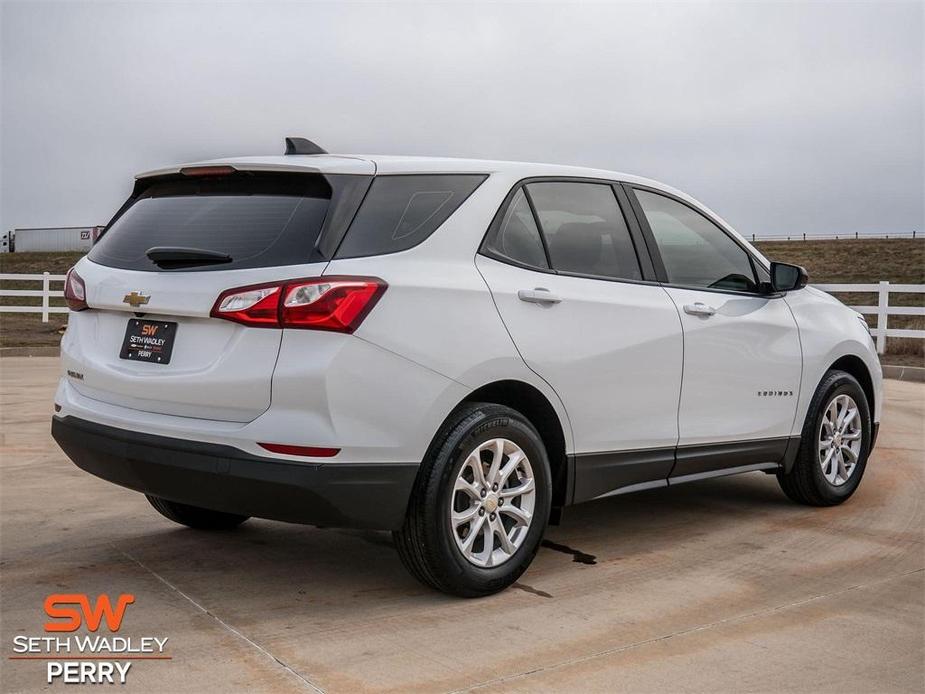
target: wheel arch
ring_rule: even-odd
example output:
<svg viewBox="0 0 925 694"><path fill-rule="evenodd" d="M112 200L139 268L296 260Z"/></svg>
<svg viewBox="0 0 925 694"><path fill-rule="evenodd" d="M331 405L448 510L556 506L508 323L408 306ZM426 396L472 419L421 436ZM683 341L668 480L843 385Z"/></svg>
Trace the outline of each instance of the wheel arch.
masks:
<svg viewBox="0 0 925 694"><path fill-rule="evenodd" d="M858 356L852 354L848 354L839 358L830 365L826 372L833 370L841 370L851 375L858 381L868 401L868 407L873 418L876 407L876 394L874 386L873 378L865 362Z"/></svg>
<svg viewBox="0 0 925 694"><path fill-rule="evenodd" d="M570 503L572 492L572 475L570 458L567 454L566 427L549 398L535 386L519 380L501 380L488 383L472 391L457 405L474 402L485 402L507 406L523 414L536 428L546 448L550 463L553 486L552 504L554 508L562 508Z"/></svg>

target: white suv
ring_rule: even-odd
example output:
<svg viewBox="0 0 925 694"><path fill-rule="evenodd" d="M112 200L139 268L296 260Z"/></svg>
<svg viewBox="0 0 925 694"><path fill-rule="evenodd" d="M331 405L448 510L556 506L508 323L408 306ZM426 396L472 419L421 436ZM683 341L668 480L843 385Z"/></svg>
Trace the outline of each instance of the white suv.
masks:
<svg viewBox="0 0 925 694"><path fill-rule="evenodd" d="M91 252L69 272L65 293L72 311L62 346L63 375L56 396L52 435L77 466L107 480L144 493L160 514L195 528L232 528L250 516L317 525L391 530L401 558L417 579L463 597L489 594L510 585L529 566L548 524L569 504L743 471L773 473L791 500L821 506L841 503L856 490L875 441L881 405L881 369L866 326L858 313L808 286L802 268L769 262L717 216L685 194L647 179L606 171L537 164L404 157L328 155L307 140L289 139L285 156L235 158L144 173Z"/></svg>

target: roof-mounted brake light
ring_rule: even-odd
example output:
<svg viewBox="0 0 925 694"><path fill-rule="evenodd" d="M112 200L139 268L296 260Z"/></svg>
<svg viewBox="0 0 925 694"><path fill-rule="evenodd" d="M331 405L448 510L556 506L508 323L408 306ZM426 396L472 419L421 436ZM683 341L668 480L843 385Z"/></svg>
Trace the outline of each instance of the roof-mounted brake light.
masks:
<svg viewBox="0 0 925 694"><path fill-rule="evenodd" d="M184 167L180 169L180 174L190 177L217 176L229 175L235 173L236 169L232 166L228 165L218 165L214 166L202 166Z"/></svg>

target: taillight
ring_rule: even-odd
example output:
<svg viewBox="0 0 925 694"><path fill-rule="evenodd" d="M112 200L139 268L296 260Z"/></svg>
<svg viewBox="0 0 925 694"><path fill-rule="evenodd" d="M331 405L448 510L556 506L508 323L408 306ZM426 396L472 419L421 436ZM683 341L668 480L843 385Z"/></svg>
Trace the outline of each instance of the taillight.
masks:
<svg viewBox="0 0 925 694"><path fill-rule="evenodd" d="M380 280L369 278L327 278L308 282L286 284L281 314L282 327L326 330L350 333L354 332L385 290L386 284Z"/></svg>
<svg viewBox="0 0 925 694"><path fill-rule="evenodd" d="M279 297L281 293L281 287L277 285L271 285L229 290L221 294L211 312L212 316L250 325L268 327L279 327Z"/></svg>
<svg viewBox="0 0 925 694"><path fill-rule="evenodd" d="M68 272L65 279L64 296L66 302L70 310L75 311L81 311L90 308L86 302L86 289L84 281L72 267Z"/></svg>
<svg viewBox="0 0 925 694"><path fill-rule="evenodd" d="M219 296L210 314L214 317L233 321L255 327L311 329L350 333L354 332L387 288L387 284L378 278L360 277L325 277L321 278L290 280L276 283L244 287L227 290Z"/></svg>

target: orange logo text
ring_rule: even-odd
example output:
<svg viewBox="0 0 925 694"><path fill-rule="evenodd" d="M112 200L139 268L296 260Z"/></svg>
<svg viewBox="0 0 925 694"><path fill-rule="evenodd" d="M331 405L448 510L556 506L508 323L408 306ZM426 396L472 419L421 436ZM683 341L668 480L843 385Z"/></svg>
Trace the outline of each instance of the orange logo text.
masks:
<svg viewBox="0 0 925 694"><path fill-rule="evenodd" d="M44 627L47 632L74 632L84 623L89 631L96 633L104 619L110 631L119 631L127 606L136 600L133 594L120 594L114 608L108 595L98 595L95 605L91 605L89 597L85 594L51 594L44 600L44 611L53 621L46 622Z"/></svg>

